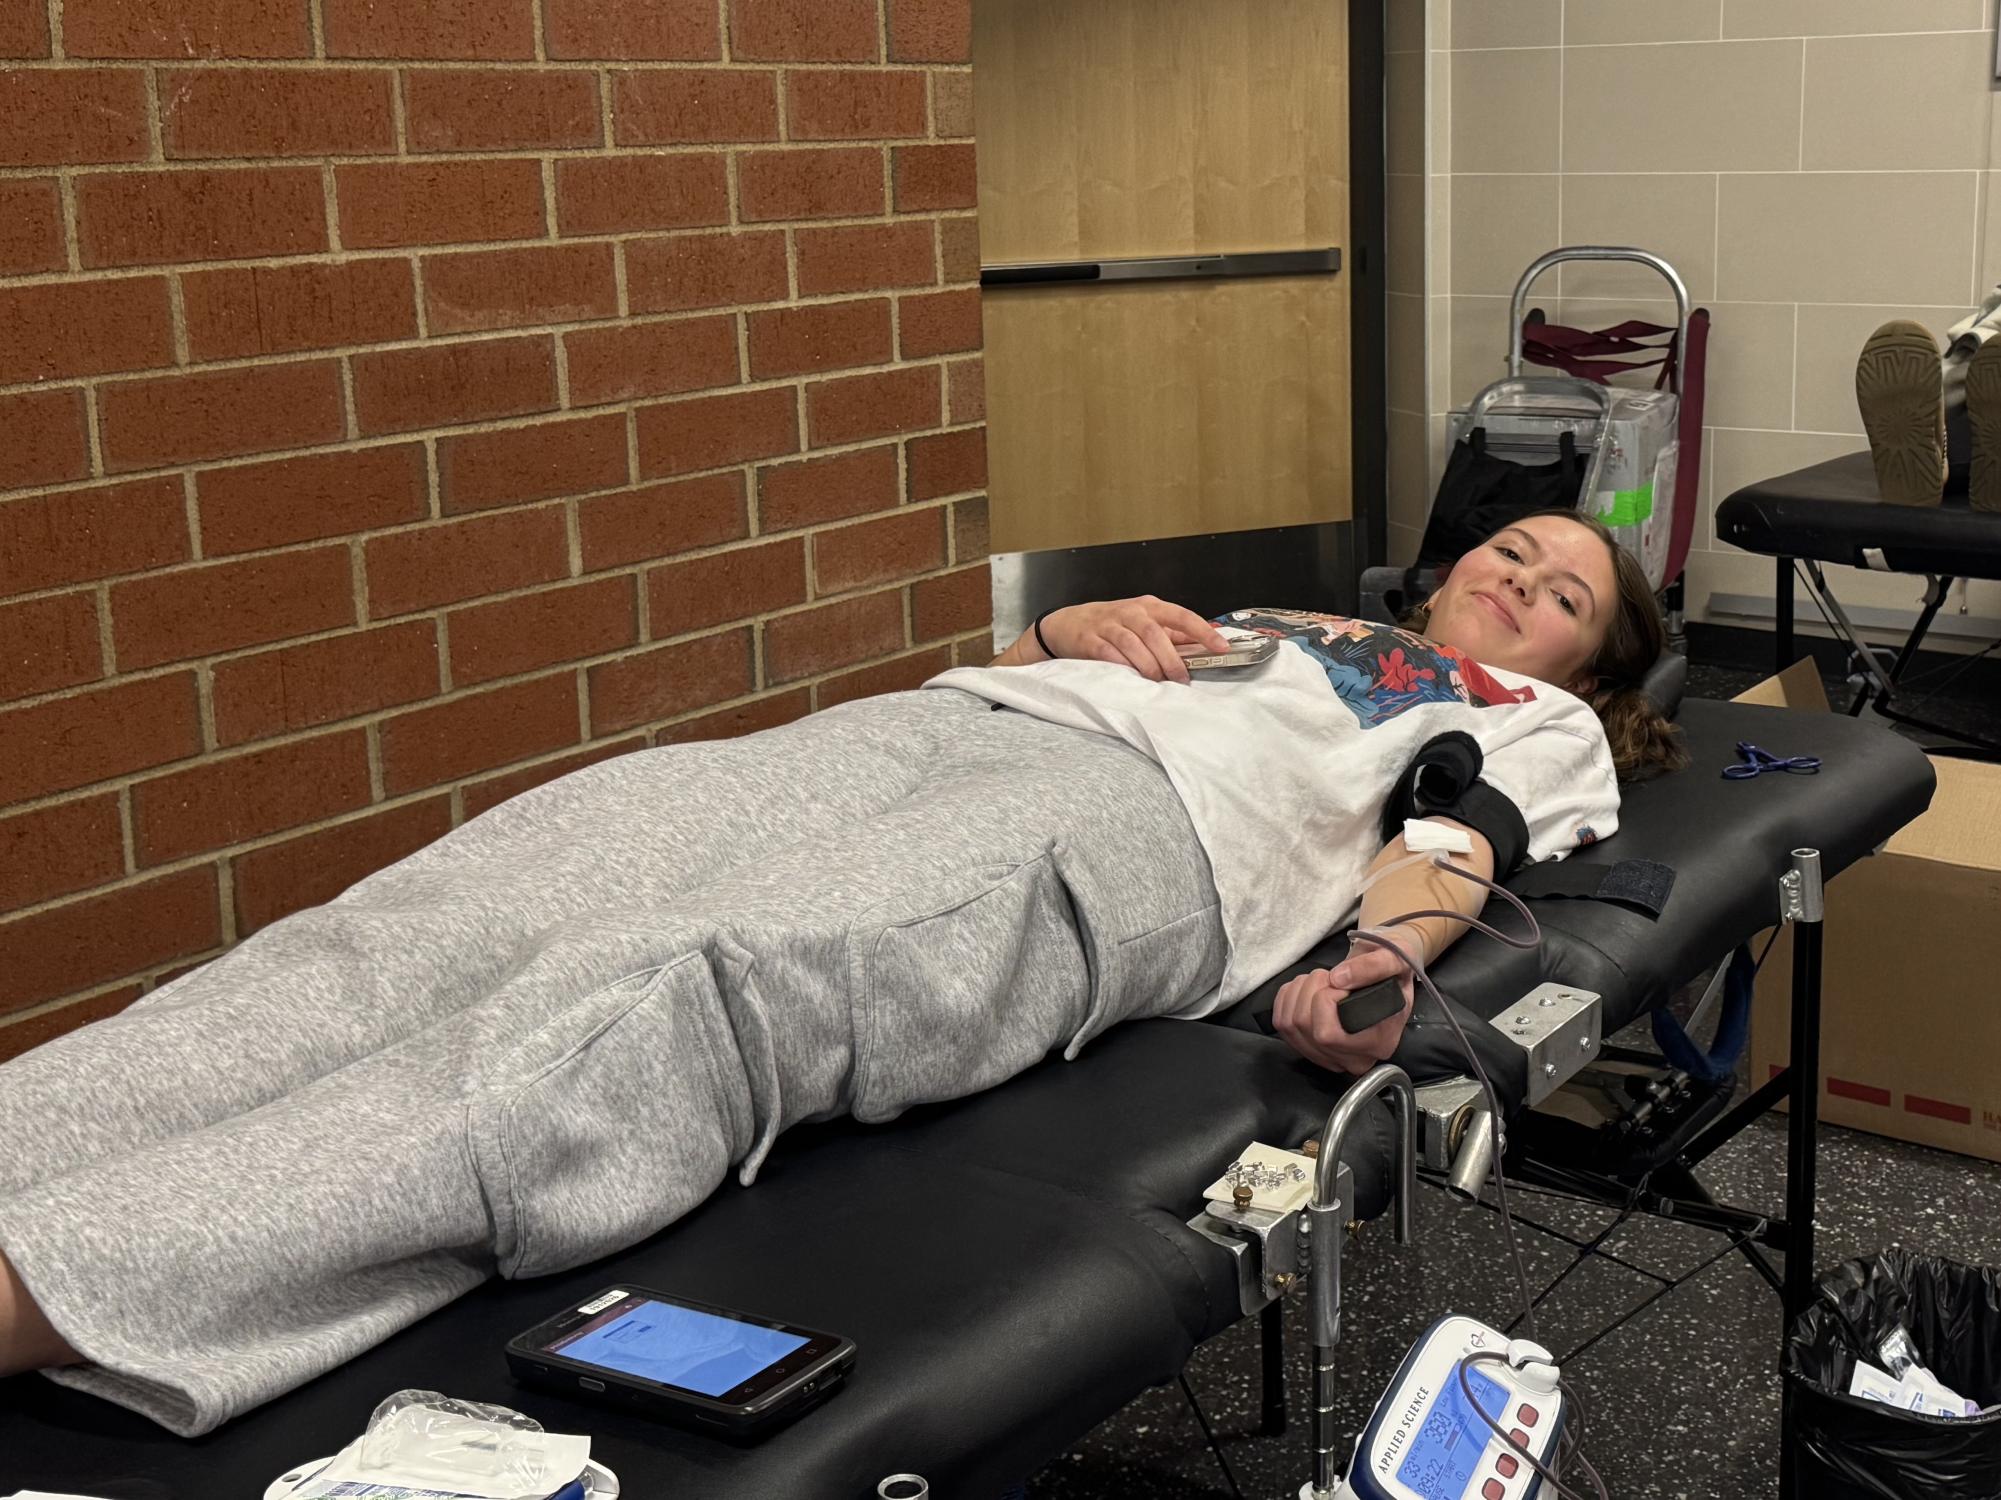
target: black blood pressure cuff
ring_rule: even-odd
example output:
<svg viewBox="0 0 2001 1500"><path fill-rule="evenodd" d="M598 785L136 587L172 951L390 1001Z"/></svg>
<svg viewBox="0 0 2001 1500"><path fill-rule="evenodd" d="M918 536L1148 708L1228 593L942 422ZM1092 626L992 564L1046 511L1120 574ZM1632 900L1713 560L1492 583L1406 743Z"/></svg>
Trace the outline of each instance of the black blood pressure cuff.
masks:
<svg viewBox="0 0 2001 1500"><path fill-rule="evenodd" d="M1437 736L1421 748L1394 787L1385 806L1382 825L1385 843L1399 836L1407 819L1437 816L1452 819L1480 833L1492 847L1496 880L1514 873L1527 858L1529 838L1526 822L1518 808L1503 794L1479 779L1484 760L1478 742L1461 730Z"/></svg>

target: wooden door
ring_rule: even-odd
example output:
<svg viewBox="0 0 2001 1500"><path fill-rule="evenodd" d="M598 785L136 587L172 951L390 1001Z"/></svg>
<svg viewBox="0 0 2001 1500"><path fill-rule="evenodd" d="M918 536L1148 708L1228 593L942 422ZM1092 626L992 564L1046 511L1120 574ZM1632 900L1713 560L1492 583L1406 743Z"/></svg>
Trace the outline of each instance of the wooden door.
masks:
<svg viewBox="0 0 2001 1500"><path fill-rule="evenodd" d="M1347 0L974 0L981 257L986 266L1345 247L1348 223ZM992 537L996 552L1024 552L1347 520L1351 517L1348 276L1331 275L990 287L984 300Z"/></svg>

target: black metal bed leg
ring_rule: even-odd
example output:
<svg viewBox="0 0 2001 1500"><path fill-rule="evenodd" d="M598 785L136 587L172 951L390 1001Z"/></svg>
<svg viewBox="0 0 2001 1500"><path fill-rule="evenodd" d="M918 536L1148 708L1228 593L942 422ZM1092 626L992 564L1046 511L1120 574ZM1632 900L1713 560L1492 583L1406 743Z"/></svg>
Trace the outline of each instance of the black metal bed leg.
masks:
<svg viewBox="0 0 2001 1500"><path fill-rule="evenodd" d="M1776 559L1775 601L1776 613L1775 643L1776 659L1775 671L1782 671L1793 663L1794 639L1794 559L1788 556L1781 556Z"/></svg>
<svg viewBox="0 0 2001 1500"><path fill-rule="evenodd" d="M1269 1304L1260 1316L1261 1376L1262 1403L1260 1431L1265 1437L1282 1435L1287 1427L1286 1388L1283 1320L1285 1303L1282 1299Z"/></svg>
<svg viewBox="0 0 2001 1500"><path fill-rule="evenodd" d="M1820 1077L1820 1036L1824 906L1819 852L1795 849L1783 893L1784 913L1794 924L1789 1095L1787 1205L1789 1240L1786 1256L1782 1340L1811 1300L1815 1275L1816 1142ZM1793 1403L1790 1388L1782 1386L1781 1500L1799 1500L1794 1459Z"/></svg>

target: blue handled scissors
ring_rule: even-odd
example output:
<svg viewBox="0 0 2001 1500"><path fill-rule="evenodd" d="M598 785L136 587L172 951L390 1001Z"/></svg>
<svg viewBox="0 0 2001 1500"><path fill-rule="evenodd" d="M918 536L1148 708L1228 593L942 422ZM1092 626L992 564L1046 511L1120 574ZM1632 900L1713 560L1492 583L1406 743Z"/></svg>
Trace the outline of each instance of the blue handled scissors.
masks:
<svg viewBox="0 0 2001 1500"><path fill-rule="evenodd" d="M1805 775L1817 774L1821 768L1820 758L1811 756L1783 757L1774 755L1749 742L1738 742L1736 748L1745 761L1724 767L1722 774L1726 779L1751 779L1766 773L1783 773Z"/></svg>

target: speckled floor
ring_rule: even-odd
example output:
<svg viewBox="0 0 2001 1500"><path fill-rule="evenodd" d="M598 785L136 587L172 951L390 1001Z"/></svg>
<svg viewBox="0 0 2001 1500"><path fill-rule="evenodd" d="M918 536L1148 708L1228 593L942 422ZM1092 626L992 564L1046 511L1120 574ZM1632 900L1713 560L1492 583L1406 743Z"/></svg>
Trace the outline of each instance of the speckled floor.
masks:
<svg viewBox="0 0 2001 1500"><path fill-rule="evenodd" d="M1780 1327L1776 1296L1732 1253L1564 1367L1589 1414L1586 1449L1615 1500L1735 1500L1776 1493L1779 1387L1775 1373ZM1373 1225L1344 1263L1342 1432L1357 1432L1408 1346L1432 1318L1450 1309L1504 1323L1518 1305L1497 1217L1426 1187L1420 1191L1414 1247L1394 1246L1384 1224ZM2001 1167L1830 1127L1821 1134L1818 1259L1824 1264L1894 1245L1980 1264L2001 1264ZM1149 1392L1031 1480L1027 1494L1040 1500L1161 1500L1230 1494L1178 1388ZM1279 1440L1257 1436L1257 1325L1244 1323L1199 1350L1187 1373L1247 1497L1291 1500L1310 1471L1305 1453L1306 1332L1303 1307L1294 1304L1286 1317L1292 1430ZM1539 1334L1561 1354L1657 1290L1655 1282L1596 1259L1571 1276L1541 1311ZM1713 1158L1704 1177L1719 1199L1778 1209L1784 1184L1784 1123L1767 1118ZM1624 1226L1605 1247L1638 1265L1669 1275L1684 1274L1725 1247L1714 1235L1641 1218ZM1517 1193L1516 1213L1586 1238L1611 1220L1610 1212ZM1572 1254L1566 1245L1524 1229L1523 1247L1531 1279L1539 1288Z"/></svg>
<svg viewBox="0 0 2001 1500"><path fill-rule="evenodd" d="M1615 1500L1735 1500L1777 1493L1780 1319L1776 1295L1734 1252L1564 1366L1589 1413L1585 1447ZM1397 1247L1383 1222L1371 1226L1344 1262L1344 1382L1338 1422L1350 1442L1411 1342L1435 1316L1455 1310L1504 1324L1519 1304L1497 1216L1422 1187L1417 1205L1415 1246ZM2001 1266L2001 1167L1828 1126L1821 1133L1818 1261L1822 1264L1892 1246ZM1027 1483L1032 1500L1190 1500L1231 1494L1179 1389L1170 1385L1142 1396ZM1306 1446L1307 1336L1303 1306L1293 1304L1286 1317L1291 1428L1281 1439L1258 1436L1258 1325L1243 1323L1198 1351L1186 1372L1247 1498L1292 1500L1311 1471ZM1539 1333L1561 1355L1657 1290L1656 1283L1614 1264L1594 1260L1569 1278L1541 1310ZM1784 1121L1767 1116L1705 1164L1703 1180L1723 1202L1779 1210L1784 1196ZM1605 1245L1626 1260L1665 1275L1684 1275L1725 1247L1716 1235L1656 1220L1635 1218ZM1960 662L1920 662L1947 686L1926 707L1957 727L2001 731L2001 701L1990 660L1953 675ZM1690 692L1727 697L1765 674L1762 660L1745 658L1744 642L1696 636ZM1611 1222L1612 1212L1520 1192L1512 1197L1516 1214L1584 1238ZM1522 1239L1530 1279L1539 1289L1574 1253L1558 1240L1524 1229ZM1838 662L1828 674L1830 697L1845 704Z"/></svg>

